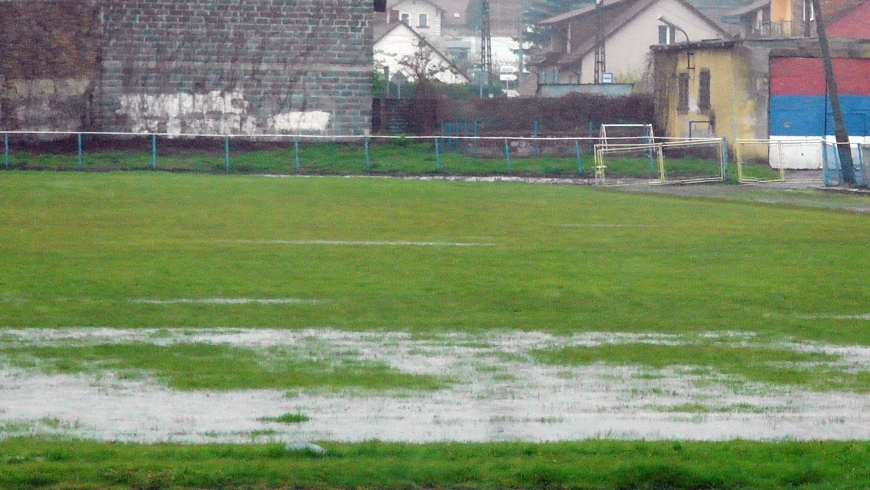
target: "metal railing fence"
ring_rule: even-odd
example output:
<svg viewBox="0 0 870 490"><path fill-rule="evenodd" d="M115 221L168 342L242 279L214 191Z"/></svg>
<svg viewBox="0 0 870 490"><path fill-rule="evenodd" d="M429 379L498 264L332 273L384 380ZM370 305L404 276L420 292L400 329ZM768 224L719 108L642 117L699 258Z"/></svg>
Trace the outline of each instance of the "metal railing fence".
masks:
<svg viewBox="0 0 870 490"><path fill-rule="evenodd" d="M3 156L2 169L107 171L116 170L153 170L186 172L290 174L477 175L504 175L558 177L595 181L594 145L600 141L597 137L473 136L458 135L424 136L370 135L350 136L286 135L265 134L253 135L220 135L100 132L54 132L2 131ZM644 180L649 176L632 171L628 163L610 165L609 175L616 178ZM671 138L655 138L660 142L678 140Z"/></svg>

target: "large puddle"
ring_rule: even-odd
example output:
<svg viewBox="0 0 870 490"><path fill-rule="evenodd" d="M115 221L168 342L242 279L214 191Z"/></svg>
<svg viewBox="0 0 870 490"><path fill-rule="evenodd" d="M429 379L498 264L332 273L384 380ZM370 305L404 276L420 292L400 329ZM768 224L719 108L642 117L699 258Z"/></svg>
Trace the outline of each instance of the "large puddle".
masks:
<svg viewBox="0 0 870 490"><path fill-rule="evenodd" d="M538 348L623 342L682 343L687 340L679 336L590 333L563 338L540 333L504 332L483 335L451 334L417 337L404 333L359 333L330 330L222 330L25 329L0 331L3 345L66 345L123 342L209 342L256 348L316 348L319 352L352 353L360 359L382 361L403 372L449 376L457 382L441 391L404 391L391 393L251 390L231 392L173 391L150 379L122 379L112 373L55 375L3 365L0 369L0 437L27 434L64 434L104 440L148 442L170 441L193 442L343 441L562 441L594 438L723 440L728 439L870 439L870 394L809 392L787 387L747 383L706 382L678 368L651 371L637 368L596 365L576 367L553 366L535 362L527 353ZM864 369L870 364L870 349L801 344L790 348L835 353L851 365ZM287 413L303 413L311 419L294 425L261 420ZM729 342L753 342L751 335L715 333Z"/></svg>

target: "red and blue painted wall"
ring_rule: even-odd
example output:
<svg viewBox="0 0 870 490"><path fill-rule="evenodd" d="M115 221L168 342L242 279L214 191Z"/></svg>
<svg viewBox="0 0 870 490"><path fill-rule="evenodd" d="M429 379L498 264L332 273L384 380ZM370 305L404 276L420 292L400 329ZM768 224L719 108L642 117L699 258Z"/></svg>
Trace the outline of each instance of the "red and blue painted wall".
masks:
<svg viewBox="0 0 870 490"><path fill-rule="evenodd" d="M832 112L822 58L773 58L770 64L770 138L784 137L823 138L834 135ZM850 59L838 58L833 60L841 104L848 133L855 140L862 142L870 135L870 59Z"/></svg>

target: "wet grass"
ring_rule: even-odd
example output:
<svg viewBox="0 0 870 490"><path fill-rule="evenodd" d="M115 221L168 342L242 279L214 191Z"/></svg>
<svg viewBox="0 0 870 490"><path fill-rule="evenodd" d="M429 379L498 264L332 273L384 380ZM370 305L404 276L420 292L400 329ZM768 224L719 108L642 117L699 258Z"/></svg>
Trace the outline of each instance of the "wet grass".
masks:
<svg viewBox="0 0 870 490"><path fill-rule="evenodd" d="M678 405L669 406L653 407L659 411L669 413L691 413L696 414L719 413L754 413L761 414L777 410L769 407L761 407L745 403L723 406L710 406L698 403L687 403Z"/></svg>
<svg viewBox="0 0 870 490"><path fill-rule="evenodd" d="M413 489L417 488L534 489L734 489L760 490L789 488L836 489L858 489L870 486L870 444L863 442L791 442L769 443L738 441L715 443L688 442L590 441L553 444L508 443L474 444L445 443L413 445L373 441L359 444L321 443L327 452L324 456L304 451L288 451L280 444L201 445L197 446L172 444L142 445L48 439L14 438L0 441L0 487L14 489L192 489L213 488L236 489Z"/></svg>
<svg viewBox="0 0 870 490"><path fill-rule="evenodd" d="M663 332L747 331L767 336L870 346L870 330L858 327L862 322L836 316L868 314L870 269L857 266L866 260L865 244L870 242L870 216L838 211L607 192L581 187L331 178L266 179L257 177L146 173L107 174L7 172L0 185L0 325L7 327L109 326L114 327L267 327L430 332L508 329L566 333L581 331ZM269 303L177 302L212 298L273 300Z"/></svg>
<svg viewBox="0 0 870 490"><path fill-rule="evenodd" d="M870 272L865 266L870 216L827 209L626 194L582 188L334 178L266 179L257 177L147 173L104 174L4 172L0 188L0 327L224 327L335 328L364 331L408 331L423 338L446 331L536 330L558 335L587 331L664 333L749 332L763 340L790 339L845 345L870 345L870 332L858 316L868 313ZM10 437L34 426L9 422L0 446L0 489L325 488L513 488L830 489L870 487L870 444L863 442L696 442L592 441L551 444L325 444L327 456L286 452L281 445L144 445ZM123 376L149 375L177 389L289 388L289 395L309 387L438 388L450 380L406 375L347 355L302 359L282 353L213 345L24 346L3 342L6 361L52 372L115 372ZM820 390L867 391L866 372L846 370L836 356L778 349L689 344L678 346L629 346L540 351L540 361L572 365L601 362L658 370L678 366L706 376L726 375L770 384ZM236 298L305 300L267 303L172 302L178 299ZM322 241L384 242L380 245L324 245ZM391 245L387 242L443 243L439 246ZM504 352L505 361L528 358Z"/></svg>
<svg viewBox="0 0 870 490"><path fill-rule="evenodd" d="M433 142L424 143L406 139L374 140L367 149L362 140L349 143L314 143L310 142L274 144L267 149L232 148L227 155L223 139L216 139L209 144L200 141L195 149L179 149L176 144L159 152L156 161L151 153L149 143L144 143L140 151L86 151L80 160L77 153L36 153L32 151L12 152L9 168L21 170L41 169L98 171L117 170L156 170L213 173L314 174L360 174L421 175L446 174L461 175L506 174L566 176L575 176L591 172L592 158L587 154L585 168L582 152L578 161L574 147L562 149L546 149L535 154L506 150L502 141L491 141L476 145L463 145L462 149L450 147L446 141L441 141L437 150Z"/></svg>
<svg viewBox="0 0 870 490"><path fill-rule="evenodd" d="M654 192L666 194L670 192L678 193L683 196L693 196L711 200L752 203L762 205L772 205L795 208L816 208L847 211L858 210L866 212L870 211L870 194L840 191L834 188L824 190L814 189L766 189L755 186L721 185L702 185L698 186L683 186L679 188L654 186L631 188L641 192ZM800 175L796 179L801 180Z"/></svg>
<svg viewBox="0 0 870 490"><path fill-rule="evenodd" d="M56 346L0 347L0 356L14 366L40 370L44 372L73 374L85 372L95 374L105 371L117 372L119 377L128 378L144 373L177 390L212 390L225 391L251 389L323 388L330 389L358 388L369 390L411 389L432 390L449 386L449 379L434 376L406 374L391 368L384 363L358 360L347 356L336 356L307 358L279 349L256 349L205 343L178 343L164 346L142 343L83 346Z"/></svg>
<svg viewBox="0 0 870 490"><path fill-rule="evenodd" d="M287 413L274 417L264 417L257 419L264 422L274 422L286 424L297 424L306 422L310 420L310 417L304 414L300 413Z"/></svg>
<svg viewBox="0 0 870 490"><path fill-rule="evenodd" d="M542 362L558 365L587 365L598 363L624 366L631 365L657 370L668 368L682 369L705 379L715 375L735 376L748 382L795 387L815 391L847 391L863 393L870 392L870 370L857 370L844 364L840 356L816 352L802 352L789 349L760 346L753 347L710 344L665 345L641 343L621 343L592 346L575 346L536 350L531 353L532 357Z"/></svg>
<svg viewBox="0 0 870 490"><path fill-rule="evenodd" d="M681 178L713 178L721 175L721 168L718 160L689 157L682 157L678 158L665 158L665 177L670 180L677 180ZM613 157L604 159L602 163L606 166L605 173L606 177L628 177L655 180L660 179L660 170L657 161L644 157Z"/></svg>
<svg viewBox="0 0 870 490"><path fill-rule="evenodd" d="M771 167L769 163L765 161L766 162L745 162L743 165L743 177L748 180L767 181L776 181L782 178L779 170Z"/></svg>

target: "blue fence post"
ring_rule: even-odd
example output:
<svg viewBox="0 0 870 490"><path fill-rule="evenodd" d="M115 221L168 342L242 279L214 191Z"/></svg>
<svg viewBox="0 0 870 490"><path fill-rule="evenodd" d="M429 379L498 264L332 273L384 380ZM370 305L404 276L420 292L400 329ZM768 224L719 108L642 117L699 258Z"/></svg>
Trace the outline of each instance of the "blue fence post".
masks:
<svg viewBox="0 0 870 490"><path fill-rule="evenodd" d="M510 152L510 148L508 139L504 139L505 143L504 149L505 147L505 152L507 168L507 172L510 173L512 172L512 165Z"/></svg>
<svg viewBox="0 0 870 490"><path fill-rule="evenodd" d="M365 171L368 172L371 170L370 146L370 137L366 136L364 141L365 153Z"/></svg>
<svg viewBox="0 0 870 490"><path fill-rule="evenodd" d="M230 138L228 134L226 137L225 135L225 163L226 173L230 173L230 164L231 166L230 157Z"/></svg>
<svg viewBox="0 0 870 490"><path fill-rule="evenodd" d="M437 172L441 172L443 168L442 167L440 151L440 138L435 137L435 152L436 166L436 170Z"/></svg>
<svg viewBox="0 0 870 490"><path fill-rule="evenodd" d="M300 161L299 142L298 138L294 138L294 143L295 159L294 168L297 173L300 169Z"/></svg>
<svg viewBox="0 0 870 490"><path fill-rule="evenodd" d="M10 165L10 161L9 138L9 133L4 133L4 165L7 170Z"/></svg>
<svg viewBox="0 0 870 490"><path fill-rule="evenodd" d="M78 166L81 168L83 165L83 150L82 135L81 133L77 133L77 140L78 162Z"/></svg>
<svg viewBox="0 0 870 490"><path fill-rule="evenodd" d="M578 174L582 175L583 173L582 151L579 140L575 140L575 149L577 160L577 164Z"/></svg>
<svg viewBox="0 0 870 490"><path fill-rule="evenodd" d="M157 157L158 153L157 146L157 134L152 134L151 142L152 144L151 166L152 170L157 170Z"/></svg>

